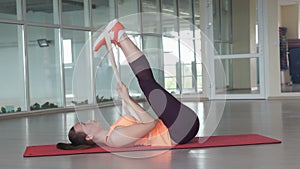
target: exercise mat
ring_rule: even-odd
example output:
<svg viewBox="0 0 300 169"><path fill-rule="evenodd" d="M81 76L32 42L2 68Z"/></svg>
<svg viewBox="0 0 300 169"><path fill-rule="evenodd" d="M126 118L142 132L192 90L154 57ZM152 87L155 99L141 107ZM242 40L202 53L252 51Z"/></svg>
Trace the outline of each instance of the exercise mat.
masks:
<svg viewBox="0 0 300 169"><path fill-rule="evenodd" d="M196 137L188 143L179 145L171 146L140 146L120 148L104 147L94 147L89 149L79 150L63 150L57 149L55 144L49 145L43 145L27 146L25 151L23 155L25 157L34 157L47 156L70 155L80 154L97 153L105 153L118 152L141 151L160 150L187 149L191 149L215 147L238 146L247 145L268 144L281 143L281 141L279 140L257 134L241 134L239 135L229 135L215 136L211 136L202 144L201 141L202 137Z"/></svg>

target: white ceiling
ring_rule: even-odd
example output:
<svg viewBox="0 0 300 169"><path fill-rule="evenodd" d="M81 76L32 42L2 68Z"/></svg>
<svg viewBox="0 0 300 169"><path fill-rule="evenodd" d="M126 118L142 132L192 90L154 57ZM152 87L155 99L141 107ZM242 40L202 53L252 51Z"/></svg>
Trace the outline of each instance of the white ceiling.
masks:
<svg viewBox="0 0 300 169"><path fill-rule="evenodd" d="M282 5L287 5L296 4L300 4L300 0L279 0L279 4Z"/></svg>

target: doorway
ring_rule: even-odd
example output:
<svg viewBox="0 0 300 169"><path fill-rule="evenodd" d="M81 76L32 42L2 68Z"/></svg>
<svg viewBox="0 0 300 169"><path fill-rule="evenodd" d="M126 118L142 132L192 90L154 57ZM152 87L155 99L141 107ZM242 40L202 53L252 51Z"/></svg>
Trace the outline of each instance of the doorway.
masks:
<svg viewBox="0 0 300 169"><path fill-rule="evenodd" d="M217 99L226 97L228 99L260 99L265 98L264 84L263 53L264 50L262 45L264 41L262 34L263 30L262 12L263 4L262 0L208 0L207 4L211 2L209 13L210 12L211 19L209 19L207 24L212 23L210 36L212 36L215 50L216 51L214 57L212 58L213 62L211 70L215 73L213 77L215 84L219 84L218 79L220 79L220 72L224 71L223 75L225 76L225 83L224 87L221 91L218 85L214 85L211 89L210 99ZM219 67L217 63L221 63L223 69L217 68Z"/></svg>

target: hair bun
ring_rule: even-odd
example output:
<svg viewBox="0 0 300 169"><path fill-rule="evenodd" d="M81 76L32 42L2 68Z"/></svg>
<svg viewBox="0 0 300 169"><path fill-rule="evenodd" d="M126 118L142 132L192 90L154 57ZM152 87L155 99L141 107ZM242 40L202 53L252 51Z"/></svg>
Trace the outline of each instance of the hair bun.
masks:
<svg viewBox="0 0 300 169"><path fill-rule="evenodd" d="M57 149L67 150L71 150L75 149L76 146L74 146L70 143L57 143L56 146Z"/></svg>
<svg viewBox="0 0 300 169"><path fill-rule="evenodd" d="M57 149L66 150L79 150L91 148L97 146L95 145L74 145L70 143L57 143L56 146Z"/></svg>

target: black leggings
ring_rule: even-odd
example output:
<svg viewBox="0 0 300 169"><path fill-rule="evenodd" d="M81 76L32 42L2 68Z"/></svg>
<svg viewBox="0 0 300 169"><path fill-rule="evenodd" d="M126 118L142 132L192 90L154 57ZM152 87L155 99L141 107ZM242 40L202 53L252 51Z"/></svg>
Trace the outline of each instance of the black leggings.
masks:
<svg viewBox="0 0 300 169"><path fill-rule="evenodd" d="M195 112L180 102L172 95L159 85L154 78L150 65L145 56L144 55L139 58L130 64L131 67L138 80L140 86L149 103L153 110L157 115L164 123L169 130L170 136L175 142L179 144L183 144L189 142L198 133L199 127L199 120Z"/></svg>

